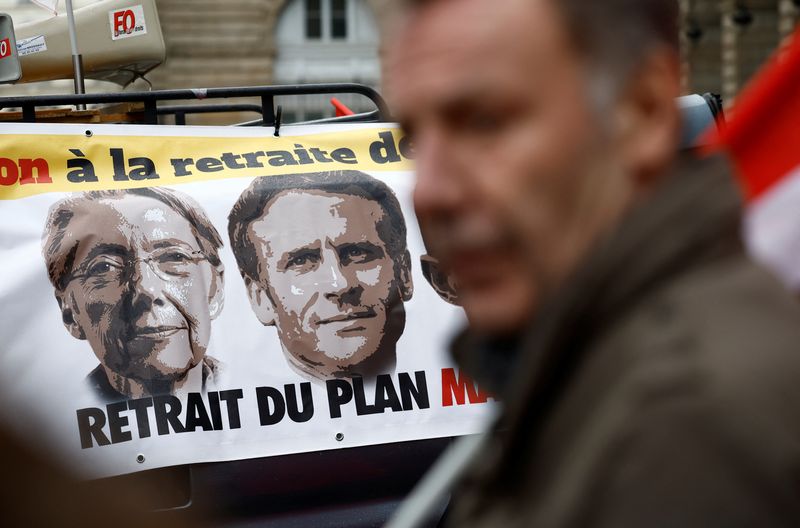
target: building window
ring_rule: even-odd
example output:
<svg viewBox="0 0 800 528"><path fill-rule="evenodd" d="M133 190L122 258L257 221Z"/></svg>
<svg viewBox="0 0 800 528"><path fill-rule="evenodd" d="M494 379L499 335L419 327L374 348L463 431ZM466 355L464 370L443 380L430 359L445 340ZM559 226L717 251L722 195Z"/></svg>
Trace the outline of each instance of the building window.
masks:
<svg viewBox="0 0 800 528"><path fill-rule="evenodd" d="M347 4L346 0L331 0L331 37L334 39L343 39L347 38Z"/></svg>
<svg viewBox="0 0 800 528"><path fill-rule="evenodd" d="M305 35L307 39L320 39L322 36L322 11L321 0L305 0Z"/></svg>
<svg viewBox="0 0 800 528"><path fill-rule="evenodd" d="M328 83L333 82L356 82L375 87L380 84L379 28L367 0L287 0L279 16L275 30L276 56L274 64L273 82L280 84ZM275 102L283 107L283 123L309 121L335 115L328 95L312 96L281 96ZM364 97L350 94L338 94L337 98L356 113L373 110L374 105Z"/></svg>
<svg viewBox="0 0 800 528"><path fill-rule="evenodd" d="M305 0L305 39L310 40L345 40L348 36L348 0Z"/></svg>

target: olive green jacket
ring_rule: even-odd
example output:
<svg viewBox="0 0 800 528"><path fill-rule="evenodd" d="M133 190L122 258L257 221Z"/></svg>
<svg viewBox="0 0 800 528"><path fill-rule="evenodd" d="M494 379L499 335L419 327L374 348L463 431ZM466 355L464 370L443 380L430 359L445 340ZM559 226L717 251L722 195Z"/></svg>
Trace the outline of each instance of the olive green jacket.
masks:
<svg viewBox="0 0 800 528"><path fill-rule="evenodd" d="M739 238L740 201L725 162L717 158L700 161L686 158L647 200L628 214L617 230L601 243L563 289L537 316L517 347L493 344L468 332L457 340L453 351L464 368L506 402L503 417L485 451L476 459L454 495L448 527L731 527L800 526L800 306L771 276L746 258Z"/></svg>

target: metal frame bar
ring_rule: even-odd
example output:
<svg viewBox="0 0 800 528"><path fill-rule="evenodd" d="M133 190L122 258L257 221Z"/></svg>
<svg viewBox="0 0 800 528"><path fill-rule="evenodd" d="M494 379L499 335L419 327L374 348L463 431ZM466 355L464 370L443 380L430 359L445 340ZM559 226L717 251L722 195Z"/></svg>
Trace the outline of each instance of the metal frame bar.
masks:
<svg viewBox="0 0 800 528"><path fill-rule="evenodd" d="M186 114L193 114L223 113L232 112L250 112L262 114L262 106L256 104L238 103L224 103L220 104L188 105L177 105L163 106L156 109L159 116L164 115L173 115L175 120L176 125L186 125Z"/></svg>
<svg viewBox="0 0 800 528"><path fill-rule="evenodd" d="M361 95L369 99L375 104L381 121L391 121L391 116L386 103L377 91L368 86L354 83L326 83L324 84L289 85L162 90L143 92L129 92L90 94L27 96L0 97L0 108L22 108L23 122L36 122L35 111L36 107L140 102L145 104L145 124L158 125L158 103L164 101L218 99L238 97L261 97L262 126L274 126L275 118L275 97L289 95L352 94Z"/></svg>
<svg viewBox="0 0 800 528"><path fill-rule="evenodd" d="M382 120L378 109L372 111L345 116L324 118L316 120L282 123L287 126L298 125L341 123L360 123L381 122ZM243 122L236 125L246 127L263 126L263 119ZM385 120L383 122L389 122Z"/></svg>

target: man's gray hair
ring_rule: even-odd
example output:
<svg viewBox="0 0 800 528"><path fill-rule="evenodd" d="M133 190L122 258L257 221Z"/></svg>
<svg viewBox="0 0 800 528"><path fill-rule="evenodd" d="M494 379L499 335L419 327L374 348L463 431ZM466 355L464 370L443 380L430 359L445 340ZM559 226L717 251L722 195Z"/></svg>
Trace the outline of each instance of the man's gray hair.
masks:
<svg viewBox="0 0 800 528"><path fill-rule="evenodd" d="M578 51L601 67L610 69L623 76L633 68L644 55L655 47L665 46L677 51L679 47L679 8L677 0L551 0L562 15L570 38Z"/></svg>
<svg viewBox="0 0 800 528"><path fill-rule="evenodd" d="M647 53L656 47L663 46L674 49L677 54L679 47L679 11L678 0L550 0L562 18L569 37L577 52L586 58L592 74L603 77L610 77L619 86ZM445 0L407 0L412 7L421 7Z"/></svg>

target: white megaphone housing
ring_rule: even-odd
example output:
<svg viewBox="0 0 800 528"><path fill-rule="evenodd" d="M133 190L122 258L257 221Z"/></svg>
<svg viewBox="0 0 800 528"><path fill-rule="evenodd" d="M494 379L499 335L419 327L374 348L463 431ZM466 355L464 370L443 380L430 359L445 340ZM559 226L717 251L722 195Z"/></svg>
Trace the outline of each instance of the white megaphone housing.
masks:
<svg viewBox="0 0 800 528"><path fill-rule="evenodd" d="M78 51L82 55L83 71L86 78L110 81L124 86L158 66L165 60L165 45L154 0L102 0L74 10ZM15 26L16 45L21 71L20 83L72 78L74 74L67 15L60 14L51 18Z"/></svg>

